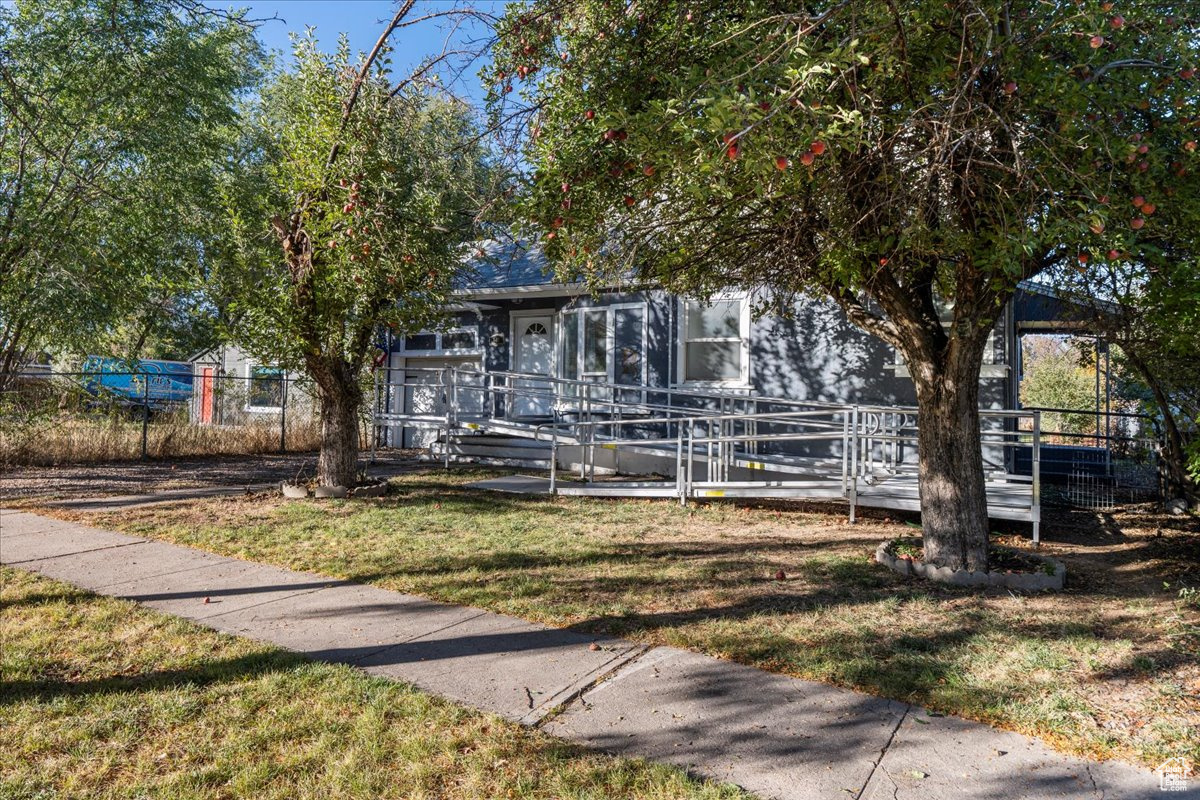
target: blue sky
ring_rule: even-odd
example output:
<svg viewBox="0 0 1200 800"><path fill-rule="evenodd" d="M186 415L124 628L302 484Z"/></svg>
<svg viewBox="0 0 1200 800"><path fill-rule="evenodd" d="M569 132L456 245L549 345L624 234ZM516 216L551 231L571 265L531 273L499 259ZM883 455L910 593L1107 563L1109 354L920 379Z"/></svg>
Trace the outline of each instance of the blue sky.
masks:
<svg viewBox="0 0 1200 800"><path fill-rule="evenodd" d="M220 7L248 8L250 18L262 19L276 17L260 24L258 35L267 48L290 53L290 32L302 33L306 26L315 26L322 48L330 50L335 48L339 33L346 32L353 50L369 51L398 6L391 0L210 0L209 6ZM428 21L393 33L393 69L400 73L406 72L427 56L441 51L447 32L444 22ZM453 87L456 92L478 101L483 93L476 76L479 64L468 69L459 84ZM419 0L410 18L440 10L453 8L456 4L447 0ZM473 37L482 37L487 31L477 24L459 32L455 40L461 44ZM478 0L473 6L498 15L505 4L499 0ZM448 70L442 73L445 80L451 79Z"/></svg>

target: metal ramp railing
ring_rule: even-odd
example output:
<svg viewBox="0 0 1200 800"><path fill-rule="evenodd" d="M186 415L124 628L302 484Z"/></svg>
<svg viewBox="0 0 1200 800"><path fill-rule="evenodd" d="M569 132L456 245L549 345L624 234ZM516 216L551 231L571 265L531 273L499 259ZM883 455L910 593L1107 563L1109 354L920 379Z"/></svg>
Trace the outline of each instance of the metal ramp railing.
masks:
<svg viewBox="0 0 1200 800"><path fill-rule="evenodd" d="M434 429L443 437L445 465L451 465L451 438L464 434L498 434L544 442L548 449L550 493L677 498L683 504L694 498L733 497L783 497L847 501L852 521L860 506L919 511L916 409L910 407L808 402L740 394L602 383L507 372L485 372L450 367L407 369L403 383L377 382L374 424L378 430L399 427ZM989 516L1032 523L1035 545L1040 539L1041 412L980 410ZM597 472L668 476L658 480L597 480ZM1032 459L1031 475L1015 472L1016 451ZM561 462L578 466L578 480L563 480Z"/></svg>

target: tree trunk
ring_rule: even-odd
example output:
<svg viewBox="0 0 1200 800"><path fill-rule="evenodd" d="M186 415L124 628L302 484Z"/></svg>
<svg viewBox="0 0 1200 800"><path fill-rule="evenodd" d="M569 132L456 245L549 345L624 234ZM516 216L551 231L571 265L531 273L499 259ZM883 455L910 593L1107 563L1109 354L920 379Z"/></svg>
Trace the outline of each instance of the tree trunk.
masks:
<svg viewBox="0 0 1200 800"><path fill-rule="evenodd" d="M362 401L362 394L356 380L344 363L332 366L324 365L317 369L309 368L317 384L320 407L321 441L317 470L317 483L321 486L338 486L353 487L357 481L359 449L359 412Z"/></svg>
<svg viewBox="0 0 1200 800"><path fill-rule="evenodd" d="M957 359L929 379L917 379L918 419L919 486L925 560L941 566L985 572L988 561L988 518L980 436L979 395L980 360L966 357Z"/></svg>

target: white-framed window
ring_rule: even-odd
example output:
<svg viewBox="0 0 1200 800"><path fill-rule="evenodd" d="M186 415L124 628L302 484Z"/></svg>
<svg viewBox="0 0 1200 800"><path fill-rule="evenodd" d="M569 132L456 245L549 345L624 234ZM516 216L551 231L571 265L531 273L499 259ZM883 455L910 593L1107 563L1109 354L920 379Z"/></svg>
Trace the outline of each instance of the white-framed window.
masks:
<svg viewBox="0 0 1200 800"><path fill-rule="evenodd" d="M405 335L400 340L400 352L412 355L471 354L480 352L477 328L455 327L442 330L429 330Z"/></svg>
<svg viewBox="0 0 1200 800"><path fill-rule="evenodd" d="M1005 377L1008 373L1009 369L1008 365L997 359L996 328L992 327L983 351L980 378L986 378ZM935 302L938 312L939 320L944 328L948 333L953 321L953 304L935 297ZM891 349L893 354L893 363L888 366L897 377L911 377L911 373L898 349L893 346Z"/></svg>
<svg viewBox="0 0 1200 800"><path fill-rule="evenodd" d="M622 303L611 305L570 309L561 312L561 323L558 327L560 340L558 346L561 377L571 380L589 380L636 386L644 385L647 379L646 346L648 317L646 303Z"/></svg>
<svg viewBox="0 0 1200 800"><path fill-rule="evenodd" d="M724 386L747 386L749 382L750 309L745 296L718 296L709 302L685 299L681 303L679 347L679 375L681 383Z"/></svg>
<svg viewBox="0 0 1200 800"><path fill-rule="evenodd" d="M283 406L285 371L281 368L247 362L247 401L246 410L253 412L279 412Z"/></svg>

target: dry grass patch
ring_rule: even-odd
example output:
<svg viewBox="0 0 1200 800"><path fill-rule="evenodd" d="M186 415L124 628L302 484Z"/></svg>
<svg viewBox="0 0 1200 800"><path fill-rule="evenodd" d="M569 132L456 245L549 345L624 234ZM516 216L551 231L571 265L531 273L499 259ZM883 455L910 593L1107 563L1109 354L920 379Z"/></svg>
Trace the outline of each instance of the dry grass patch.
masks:
<svg viewBox="0 0 1200 800"><path fill-rule="evenodd" d="M143 425L137 411L124 413L66 414L34 419L22 425L0 425L0 465L8 468L139 459L142 454ZM146 429L146 453L151 458L167 458L229 454L275 453L280 448L280 424L278 419L261 421L249 420L237 425L204 425L195 423L184 413L153 415ZM306 451L319 447L319 426L310 419L288 423L286 441L288 449Z"/></svg>
<svg viewBox="0 0 1200 800"><path fill-rule="evenodd" d="M198 502L87 517L89 522L248 559L355 580L579 630L615 634L647 643L680 646L780 672L850 687L1041 736L1064 750L1096 757L1122 757L1153 766L1171 754L1200 759L1200 617L1185 588L1200 585L1200 524L1143 514L1062 516L1049 522L1045 552L1068 563L1069 591L1054 596L977 591L909 581L873 563L873 548L905 531L904 523L880 517L849 527L840 516L788 504L690 506L658 501L515 497L467 489L462 485L492 472L427 472L394 479L392 495L375 502L294 503L266 496ZM999 536L1005 543L1024 547L1023 537Z"/></svg>
<svg viewBox="0 0 1200 800"><path fill-rule="evenodd" d="M207 630L198 625L11 569L0 569L5 644L0 654L0 753L0 798L245 798L291 800L337 798L612 798L745 798L734 788L696 782L675 769L591 753L520 726L434 698L407 685L369 677L349 667L313 663L280 650Z"/></svg>

